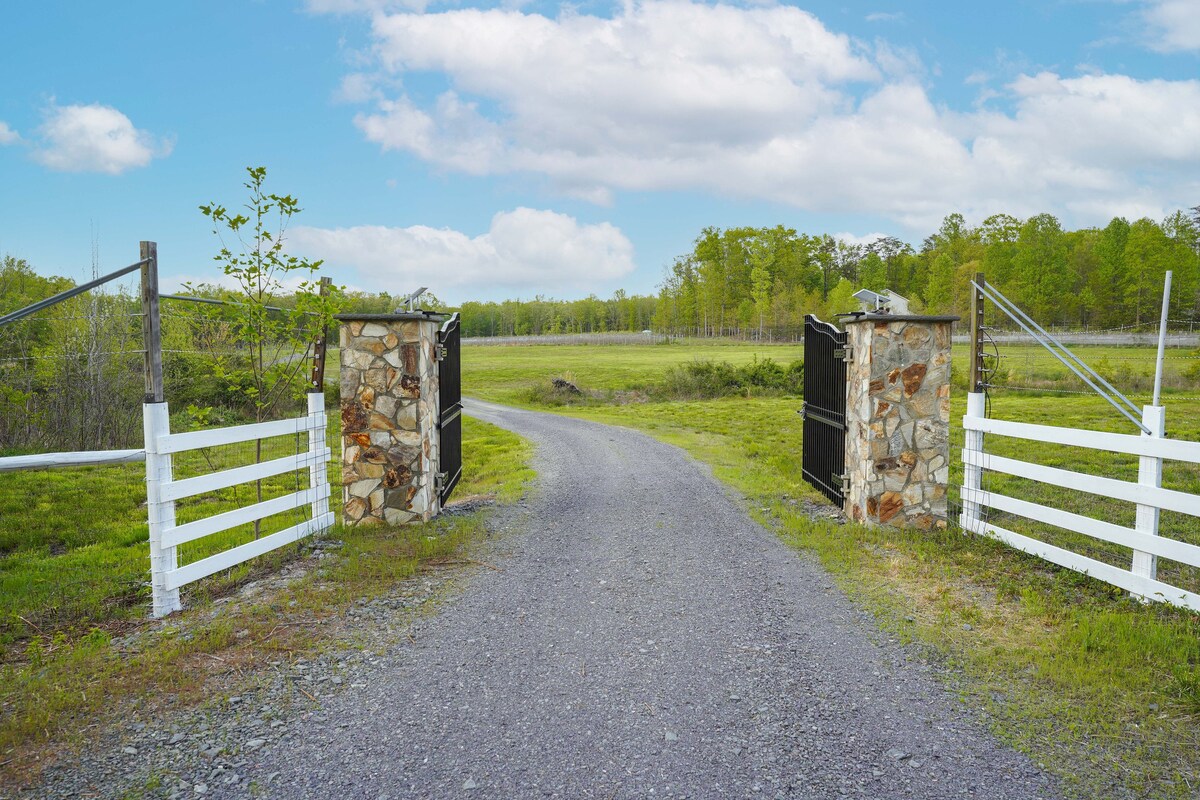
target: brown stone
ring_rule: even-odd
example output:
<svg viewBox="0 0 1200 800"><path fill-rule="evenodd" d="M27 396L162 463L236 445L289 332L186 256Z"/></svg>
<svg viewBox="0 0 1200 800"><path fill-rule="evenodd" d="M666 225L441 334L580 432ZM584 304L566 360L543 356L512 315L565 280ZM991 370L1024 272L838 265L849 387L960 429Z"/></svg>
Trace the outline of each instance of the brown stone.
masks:
<svg viewBox="0 0 1200 800"><path fill-rule="evenodd" d="M911 468L917 463L917 455L912 451L904 451L899 457L899 461L906 466Z"/></svg>
<svg viewBox="0 0 1200 800"><path fill-rule="evenodd" d="M879 521L885 523L892 519L903 507L903 501L899 492L889 491L883 494L880 499L879 512Z"/></svg>
<svg viewBox="0 0 1200 800"><path fill-rule="evenodd" d="M867 498L866 507L868 516L872 518L875 517L878 511L878 502L877 498L872 496Z"/></svg>
<svg viewBox="0 0 1200 800"><path fill-rule="evenodd" d="M368 463L379 464L383 464L388 462L388 457L386 452L381 448L377 446L370 446L365 449L359 459Z"/></svg>
<svg viewBox="0 0 1200 800"><path fill-rule="evenodd" d="M917 347L927 343L930 337L928 329L921 325L910 325L904 330L904 343L910 347Z"/></svg>
<svg viewBox="0 0 1200 800"><path fill-rule="evenodd" d="M407 467L401 466L389 468L383 475L383 486L389 489L393 489L411 482L412 473Z"/></svg>
<svg viewBox="0 0 1200 800"><path fill-rule="evenodd" d="M345 516L352 520L356 521L360 520L367 510L367 502L364 498L354 497L347 502L344 507Z"/></svg>
<svg viewBox="0 0 1200 800"><path fill-rule="evenodd" d="M911 365L903 370L901 374L904 387L905 395L910 397L918 391L923 381L927 371L927 366L921 363Z"/></svg>
<svg viewBox="0 0 1200 800"><path fill-rule="evenodd" d="M404 374L400 380L400 396L408 398L420 398L420 379L416 375L408 374Z"/></svg>
<svg viewBox="0 0 1200 800"><path fill-rule="evenodd" d="M878 472L884 472L890 470L896 469L898 465L897 459L889 457L876 460L874 463L874 469Z"/></svg>
<svg viewBox="0 0 1200 800"><path fill-rule="evenodd" d="M885 321L877 321L874 323L874 327L876 334L885 334L888 329L888 323Z"/></svg>
<svg viewBox="0 0 1200 800"><path fill-rule="evenodd" d="M884 387L884 384L882 379L871 380L868 388L870 393L874 394L882 391Z"/></svg>
<svg viewBox="0 0 1200 800"><path fill-rule="evenodd" d="M363 386L359 394L359 401L365 409L369 409L373 408L375 399L375 389L370 386Z"/></svg>
<svg viewBox="0 0 1200 800"><path fill-rule="evenodd" d="M938 323L933 326L933 330L935 339L936 346L940 349L948 349L950 345L950 325L947 323Z"/></svg>
<svg viewBox="0 0 1200 800"><path fill-rule="evenodd" d="M363 448L367 448L371 445L369 433L362 432L364 433L347 433L348 438L355 442L359 446Z"/></svg>
<svg viewBox="0 0 1200 800"><path fill-rule="evenodd" d="M888 412L892 405L888 402L880 401L877 407L876 414L879 416L885 416Z"/></svg>
<svg viewBox="0 0 1200 800"><path fill-rule="evenodd" d="M385 388L390 391L396 384L400 378L401 374L399 370L389 366L385 371Z"/></svg>
<svg viewBox="0 0 1200 800"><path fill-rule="evenodd" d="M417 345L407 344L401 348L401 353L403 360L403 371L410 375L417 375L419 372L419 353Z"/></svg>
<svg viewBox="0 0 1200 800"><path fill-rule="evenodd" d="M394 332L389 332L384 339L384 343L388 349L394 349L400 341Z"/></svg>
<svg viewBox="0 0 1200 800"><path fill-rule="evenodd" d="M363 431L367 429L369 419L367 410L358 402L352 399L342 400L341 409L342 428L344 432L350 433Z"/></svg>
<svg viewBox="0 0 1200 800"><path fill-rule="evenodd" d="M391 431L395 429L396 425L394 421L386 416L377 412L371 412L369 421L370 429L375 430Z"/></svg>
<svg viewBox="0 0 1200 800"><path fill-rule="evenodd" d="M888 374L888 382L891 384L895 384L897 380L901 373L901 370L898 368L893 368Z"/></svg>

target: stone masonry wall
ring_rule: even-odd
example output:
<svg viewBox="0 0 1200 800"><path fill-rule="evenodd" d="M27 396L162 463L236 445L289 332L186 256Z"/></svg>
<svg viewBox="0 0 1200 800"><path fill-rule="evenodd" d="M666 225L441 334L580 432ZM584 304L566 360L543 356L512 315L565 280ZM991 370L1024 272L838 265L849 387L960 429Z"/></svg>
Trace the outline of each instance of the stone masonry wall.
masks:
<svg viewBox="0 0 1200 800"><path fill-rule="evenodd" d="M892 320L873 316L845 323L852 355L848 370L846 470L850 481L844 509L851 520L927 530L946 527L947 512L950 352L951 318L899 318Z"/></svg>
<svg viewBox="0 0 1200 800"><path fill-rule="evenodd" d="M438 463L438 372L435 354L438 319L416 314L400 314L361 319L340 320L343 518L347 525L376 524L400 524L433 518L439 511L435 475Z"/></svg>

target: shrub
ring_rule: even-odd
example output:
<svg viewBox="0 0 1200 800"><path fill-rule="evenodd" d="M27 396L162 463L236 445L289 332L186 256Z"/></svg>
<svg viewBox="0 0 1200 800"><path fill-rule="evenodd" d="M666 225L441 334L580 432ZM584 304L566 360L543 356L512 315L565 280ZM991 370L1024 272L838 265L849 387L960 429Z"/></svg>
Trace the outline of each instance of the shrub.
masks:
<svg viewBox="0 0 1200 800"><path fill-rule="evenodd" d="M668 368L660 388L661 393L671 398L703 399L720 397L755 389L794 394L801 392L803 387L803 361L795 361L785 367L769 358L761 360L756 359L749 364L739 367L724 361L699 360Z"/></svg>

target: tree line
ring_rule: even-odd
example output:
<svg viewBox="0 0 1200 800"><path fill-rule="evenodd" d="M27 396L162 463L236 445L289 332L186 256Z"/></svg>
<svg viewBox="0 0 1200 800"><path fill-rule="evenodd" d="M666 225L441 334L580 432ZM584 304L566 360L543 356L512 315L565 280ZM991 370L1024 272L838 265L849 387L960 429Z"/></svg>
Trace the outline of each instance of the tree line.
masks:
<svg viewBox="0 0 1200 800"><path fill-rule="evenodd" d="M848 243L827 234L801 234L790 228L705 228L689 253L674 259L661 286L655 316L656 329L705 336L738 335L775 336L796 330L809 312L826 319L859 308L851 295L860 288L894 291L910 299L913 312L967 315L972 277L978 272L1043 325L1102 329L1157 321L1165 271L1173 270L1172 319L1200 319L1200 209L1175 213L1162 221L1113 219L1106 227L1066 231L1055 216L1043 213L1022 221L1006 214L993 215L974 228L959 214L952 214L917 248L889 235L865 244Z"/></svg>
<svg viewBox="0 0 1200 800"><path fill-rule="evenodd" d="M621 289L609 298L507 300L502 302L464 302L460 307L463 336L497 336L642 331L705 337L723 336L781 339L798 338L806 313L826 319L860 308L852 296L857 289L890 290L908 298L914 313L967 315L972 277L979 273L1044 326L1100 329L1149 324L1158 320L1164 272L1174 271L1170 318L1200 321L1200 209L1176 212L1163 220L1115 218L1104 227L1066 230L1055 216L1043 213L1024 220L1005 214L990 216L977 226L968 225L961 214L951 214L917 247L890 235L865 243L851 243L828 234L806 234L785 226L702 229L688 253L678 256L666 269L657 295L631 295ZM386 294L351 293L345 300L354 311L391 311L396 302ZM425 307L448 308L427 298Z"/></svg>

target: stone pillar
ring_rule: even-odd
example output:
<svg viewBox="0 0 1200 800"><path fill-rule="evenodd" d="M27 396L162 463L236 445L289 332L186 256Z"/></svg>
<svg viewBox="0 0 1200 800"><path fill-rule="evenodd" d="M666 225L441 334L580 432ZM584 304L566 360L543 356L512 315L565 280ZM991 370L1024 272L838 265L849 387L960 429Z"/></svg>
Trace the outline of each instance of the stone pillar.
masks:
<svg viewBox="0 0 1200 800"><path fill-rule="evenodd" d="M846 319L848 357L846 423L846 471L849 481L844 509L851 521L927 530L946 527L949 450L949 416L951 324L959 317L868 314Z"/></svg>
<svg viewBox="0 0 1200 800"><path fill-rule="evenodd" d="M340 397L342 432L343 519L346 525L375 524L401 524L432 519L440 511L436 481L439 461L437 331L445 316L423 312L416 313L340 315Z"/></svg>

